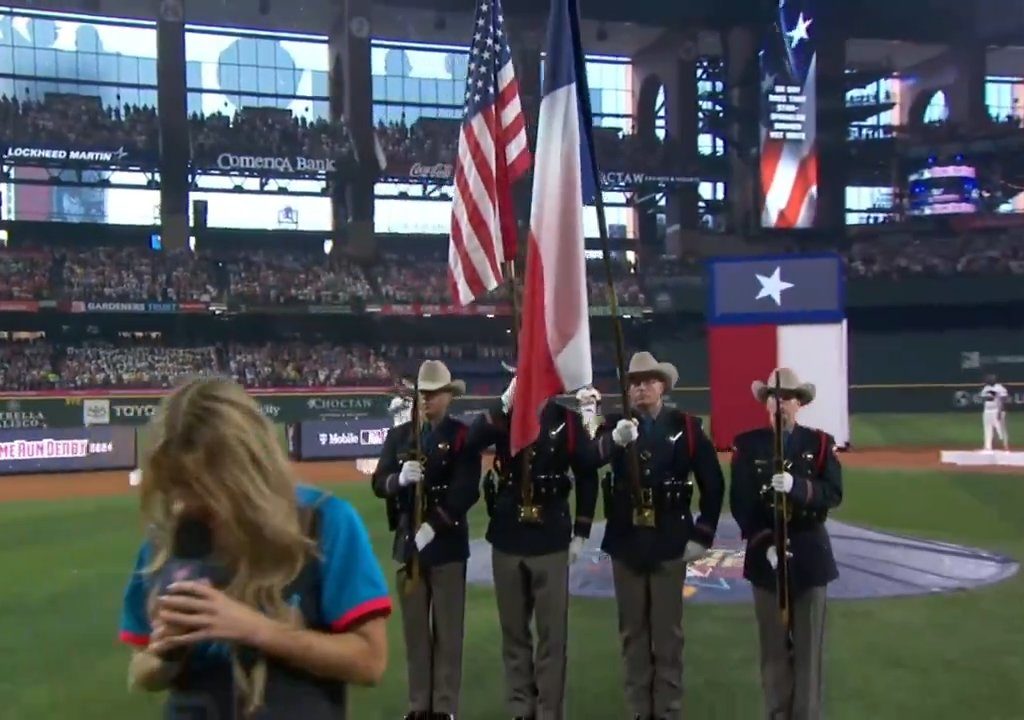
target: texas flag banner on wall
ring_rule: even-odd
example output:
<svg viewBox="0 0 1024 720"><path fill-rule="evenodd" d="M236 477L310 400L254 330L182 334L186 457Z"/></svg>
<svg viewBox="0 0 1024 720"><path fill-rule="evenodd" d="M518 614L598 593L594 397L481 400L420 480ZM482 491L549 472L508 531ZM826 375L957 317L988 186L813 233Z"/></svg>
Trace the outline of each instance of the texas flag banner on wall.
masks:
<svg viewBox="0 0 1024 720"><path fill-rule="evenodd" d="M831 433L841 447L849 444L848 363L847 326L844 309L845 287L841 259L834 255L808 256L792 255L775 257L753 257L712 260L708 263L709 281L708 329L713 443L720 449L729 448L736 434L767 424L766 409L753 398L750 385L757 380L765 381L775 367L790 367L802 381L816 385L816 399L800 411L799 423Z"/></svg>

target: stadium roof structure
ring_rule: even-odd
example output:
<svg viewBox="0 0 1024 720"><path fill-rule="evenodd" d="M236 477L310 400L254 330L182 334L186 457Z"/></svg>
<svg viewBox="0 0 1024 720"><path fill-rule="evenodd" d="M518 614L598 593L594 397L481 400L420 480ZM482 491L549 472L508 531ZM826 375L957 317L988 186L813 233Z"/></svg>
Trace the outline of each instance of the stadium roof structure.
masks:
<svg viewBox="0 0 1024 720"><path fill-rule="evenodd" d="M1011 45L1024 35L1024 3L1014 0L826 0L820 10L842 14L838 20L848 37L945 45L977 38L991 46ZM623 27L608 27L609 41L618 36L621 44L630 45L626 37L643 25L649 29L690 31L756 23L759 17L768 17L780 0L635 0L626 4L620 0L589 0L581 5L585 21L596 24L627 24ZM321 34L334 23L345 4L342 0L186 0L186 22L202 25ZM404 35L392 39L465 44L459 16L472 16L476 0L374 0L371 21L373 35ZM29 0L18 4L32 9L148 19L155 17L158 0ZM508 17L546 17L549 0L512 0L504 4ZM607 52L629 53L628 46Z"/></svg>

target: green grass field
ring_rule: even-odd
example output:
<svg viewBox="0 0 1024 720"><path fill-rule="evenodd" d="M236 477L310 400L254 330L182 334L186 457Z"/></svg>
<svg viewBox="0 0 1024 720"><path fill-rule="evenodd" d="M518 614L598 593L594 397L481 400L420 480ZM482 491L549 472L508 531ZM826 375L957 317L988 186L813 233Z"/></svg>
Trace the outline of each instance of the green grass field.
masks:
<svg viewBox="0 0 1024 720"><path fill-rule="evenodd" d="M0 717L4 720L59 720L157 717L157 699L126 692L127 651L114 640L121 596L140 534L135 503L129 498L0 504L0 566L4 584L0 596ZM973 718L979 720L1018 720L1024 716L1024 575L999 585L958 594L897 600L835 602L830 606L827 657L827 717L840 720ZM844 521L991 549L1024 558L1024 476L859 470L846 472L846 502L837 516ZM686 611L687 718L732 720L758 717L760 700L755 659L756 631L750 606L689 605ZM614 604L611 600L572 600L568 717L612 719L625 717ZM492 590L473 587L467 606L463 714L468 720L504 719L497 619ZM390 623L392 655L388 674L379 689L354 691L351 717L357 720L395 720L405 712L405 671L398 618ZM919 425L898 418L854 425L864 444L922 445L910 430L928 430L971 447L977 441L955 422L938 429L934 421ZM332 487L362 512L389 578L393 576L383 509L363 484ZM485 518L479 505L471 519L474 535L482 534Z"/></svg>

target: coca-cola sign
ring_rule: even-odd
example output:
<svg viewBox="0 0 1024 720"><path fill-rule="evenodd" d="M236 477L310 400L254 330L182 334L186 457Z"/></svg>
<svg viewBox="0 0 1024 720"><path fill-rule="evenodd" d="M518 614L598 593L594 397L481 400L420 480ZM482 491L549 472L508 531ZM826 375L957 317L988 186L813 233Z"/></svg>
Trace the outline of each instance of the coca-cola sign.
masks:
<svg viewBox="0 0 1024 720"><path fill-rule="evenodd" d="M408 172L409 177L425 179L431 179L447 181L452 179L454 172L453 164L445 163L438 163L431 165L416 162L411 165Z"/></svg>

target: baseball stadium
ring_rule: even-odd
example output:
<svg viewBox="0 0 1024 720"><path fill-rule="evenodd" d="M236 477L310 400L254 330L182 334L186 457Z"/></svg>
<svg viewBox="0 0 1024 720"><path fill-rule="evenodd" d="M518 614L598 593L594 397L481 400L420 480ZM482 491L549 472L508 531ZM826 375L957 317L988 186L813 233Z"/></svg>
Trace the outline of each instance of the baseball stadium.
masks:
<svg viewBox="0 0 1024 720"><path fill-rule="evenodd" d="M742 437L758 428L774 439L752 465L782 509L758 562L773 572L800 696L800 603L778 589L807 569L786 539L787 522L813 524L837 573L821 583L816 701L768 717L849 720L1017 720L1024 717L1024 574L1024 453L1014 450L1024 398L1024 239L1024 5L1014 1L758 0L614 3L607 0L230 0L33 0L0 6L0 719L75 720L160 717L168 693L132 689L122 608L147 526L140 497L168 432L169 396L198 378L227 378L245 389L298 482L324 489L356 511L387 586L386 670L371 682L352 682L337 716L360 720L743 719L767 716L769 663L750 531L739 503ZM681 704L639 706L631 690L627 615L608 483L581 528L583 464L573 466L561 575L566 597L561 710L545 708L545 651L537 650L534 700L517 702L487 482L505 473L528 422L511 408L531 400L580 417L593 486L649 471L659 452L638 409L653 377L661 407L685 432L689 539L669 594L682 599L682 620L650 638L653 664L666 634L679 634ZM391 486L433 482L418 428L437 393L453 397L445 415L463 432L511 416L504 439L476 449L471 506L453 525L468 529L460 669L452 708L439 701L431 667L429 709L415 706L405 583L420 560L397 563ZM784 399L822 440L789 464ZM785 502L808 502L841 468L841 489L822 514L792 521ZM419 517L406 538L406 557L426 559L435 528ZM709 545L689 554L717 491ZM292 708L262 718L323 716ZM408 455L395 450L400 427L408 427ZM588 417L579 388L600 399ZM536 605L537 643L549 633Z"/></svg>

